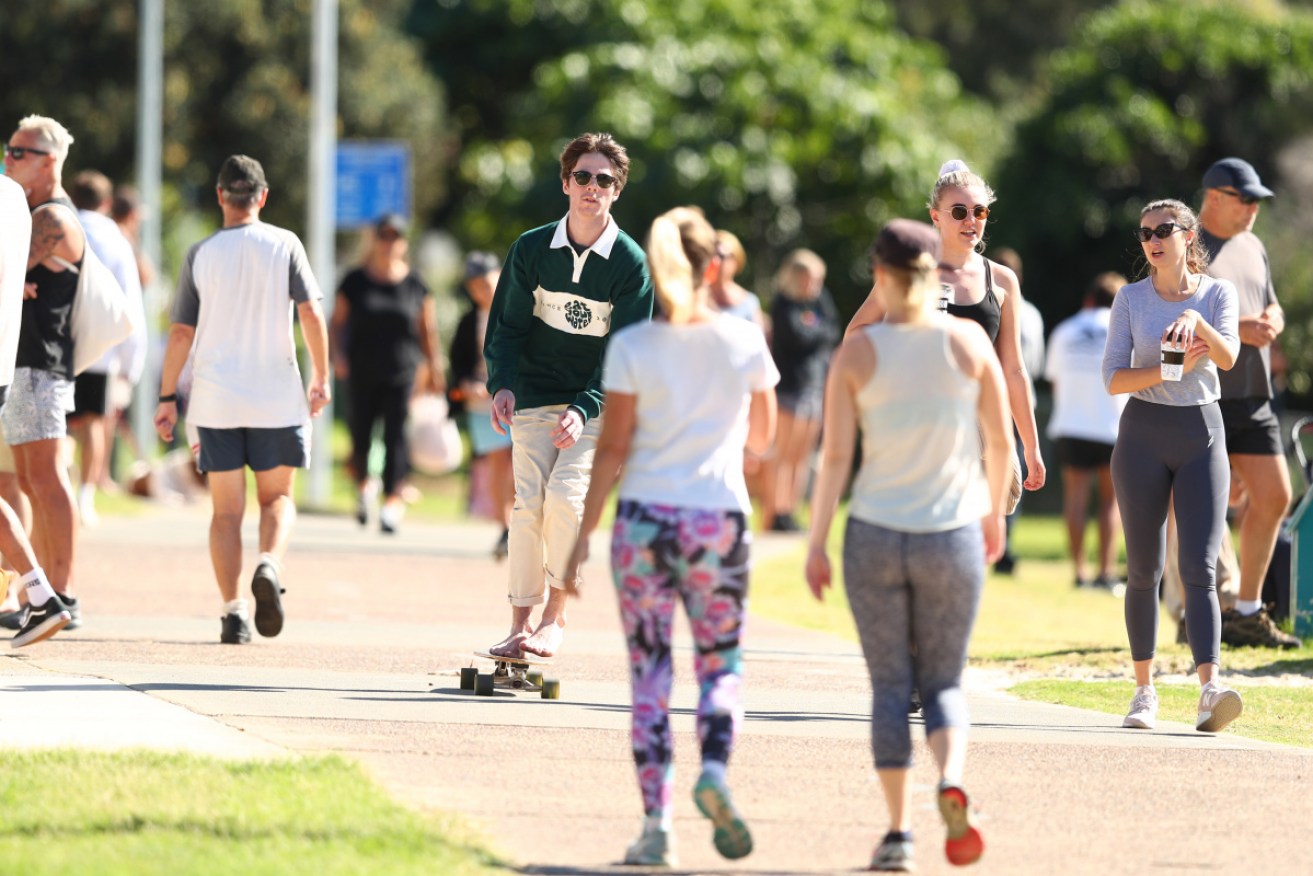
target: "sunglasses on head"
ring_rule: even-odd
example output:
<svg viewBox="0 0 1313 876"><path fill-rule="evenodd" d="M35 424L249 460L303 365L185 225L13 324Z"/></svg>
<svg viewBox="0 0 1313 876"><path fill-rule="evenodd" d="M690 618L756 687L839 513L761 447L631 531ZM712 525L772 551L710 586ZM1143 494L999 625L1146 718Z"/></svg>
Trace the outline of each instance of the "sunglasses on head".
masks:
<svg viewBox="0 0 1313 876"><path fill-rule="evenodd" d="M1165 240L1177 230L1187 230L1185 227L1172 222L1167 222L1151 228L1141 226L1133 232L1136 238L1143 243L1147 243L1151 238L1156 237L1161 240Z"/></svg>
<svg viewBox="0 0 1313 876"><path fill-rule="evenodd" d="M44 155L51 155L49 151L42 150L26 147L12 146L6 143L4 146L4 152L16 161L20 161L24 159L27 154Z"/></svg>
<svg viewBox="0 0 1313 876"><path fill-rule="evenodd" d="M580 170L576 170L570 174L573 178L576 184L580 186L587 186L594 178L594 174L588 171ZM615 177L606 173L597 173L595 176L597 185L601 188L606 189L611 188L617 181Z"/></svg>
<svg viewBox="0 0 1313 876"><path fill-rule="evenodd" d="M1222 193L1237 198L1243 204L1248 206L1258 203L1261 199L1255 196L1247 195L1237 191L1229 189L1219 188L1218 191Z"/></svg>
<svg viewBox="0 0 1313 876"><path fill-rule="evenodd" d="M989 209L984 205L976 205L970 208L962 204L955 204L950 210L950 214L954 220L963 221L971 214L978 221L984 221L989 215Z"/></svg>

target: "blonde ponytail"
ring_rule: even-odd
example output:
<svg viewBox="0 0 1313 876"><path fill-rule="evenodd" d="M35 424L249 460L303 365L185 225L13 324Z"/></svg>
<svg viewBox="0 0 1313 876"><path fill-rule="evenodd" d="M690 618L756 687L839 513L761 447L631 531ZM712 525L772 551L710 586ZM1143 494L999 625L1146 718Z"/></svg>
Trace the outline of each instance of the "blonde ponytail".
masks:
<svg viewBox="0 0 1313 876"><path fill-rule="evenodd" d="M654 219L648 234L647 255L659 308L669 322L676 324L689 322L696 309L705 271L715 252L715 232L698 208L677 207Z"/></svg>

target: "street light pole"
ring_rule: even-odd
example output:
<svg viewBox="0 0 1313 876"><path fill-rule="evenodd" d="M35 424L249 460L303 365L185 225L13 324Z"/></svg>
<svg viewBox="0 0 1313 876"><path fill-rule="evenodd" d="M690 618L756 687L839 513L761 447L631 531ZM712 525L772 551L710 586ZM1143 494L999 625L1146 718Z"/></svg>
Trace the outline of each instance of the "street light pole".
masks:
<svg viewBox="0 0 1313 876"><path fill-rule="evenodd" d="M316 278L323 288L325 315L331 315L335 288L335 174L334 157L336 148L338 43L338 0L316 0L313 7L310 133L307 234L309 259ZM334 405L330 403L313 423L313 448L307 497L310 505L322 507L327 504L331 491L332 452L331 441Z"/></svg>
<svg viewBox="0 0 1313 876"><path fill-rule="evenodd" d="M143 309L147 324L147 348L146 367L135 389L135 400L132 406L132 428L139 448L148 456L147 449L155 446L157 439L153 421L159 384L160 351L154 343L159 331L159 315L162 309L161 283L158 269L162 267L161 250L162 100L164 0L140 0L136 170L137 183L141 207L139 245L150 262L157 267L156 276L143 290Z"/></svg>

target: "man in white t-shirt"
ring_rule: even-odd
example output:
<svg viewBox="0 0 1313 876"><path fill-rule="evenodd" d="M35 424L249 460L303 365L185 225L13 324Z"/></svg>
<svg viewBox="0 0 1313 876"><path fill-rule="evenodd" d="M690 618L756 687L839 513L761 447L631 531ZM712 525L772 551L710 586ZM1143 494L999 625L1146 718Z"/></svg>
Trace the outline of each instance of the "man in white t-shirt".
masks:
<svg viewBox="0 0 1313 876"><path fill-rule="evenodd" d="M81 446L80 474L81 478L78 494L79 514L84 525L94 525L97 520L94 499L97 488L109 480L108 465L117 416L115 399L123 394L116 389L120 383L127 383L128 392L139 379L144 368L147 344L146 328L139 273L132 245L109 214L112 198L112 186L106 175L94 170L84 170L75 177L69 190L89 245L114 276L124 293L132 315L133 331L131 335L75 377L74 410L69 416L69 427Z"/></svg>
<svg viewBox="0 0 1313 876"><path fill-rule="evenodd" d="M292 232L259 221L269 190L261 164L248 156L234 154L225 161L218 175L217 196L225 220L222 229L189 249L180 275L162 370L160 399L154 421L162 440L171 441L178 416L178 378L191 352L193 381L185 415L199 433L198 466L208 477L214 512L209 549L224 604L220 641L234 645L250 641L247 604L237 596L242 563L241 524L245 506L247 466L254 471L260 510L260 556L251 585L256 604L254 624L261 636L277 636L284 623L280 574L295 511L292 495L295 470L309 466L311 416L317 416L330 400L328 342L319 286L312 274L302 244ZM293 304L313 367L308 388L303 385L293 338Z"/></svg>
<svg viewBox="0 0 1313 876"><path fill-rule="evenodd" d="M1113 272L1097 275L1086 292L1081 312L1060 323L1049 338L1045 377L1051 383L1054 403L1047 434L1055 444L1062 474L1064 510L1070 554L1075 566L1076 587L1093 585L1113 590L1118 580L1113 568L1116 559L1119 518L1110 472L1111 455L1117 436L1121 413L1128 400L1128 395L1110 395L1102 388L1102 361L1108 335L1112 301L1127 279ZM1084 544L1090 485L1097 482L1098 500L1098 573L1092 580L1088 575Z"/></svg>

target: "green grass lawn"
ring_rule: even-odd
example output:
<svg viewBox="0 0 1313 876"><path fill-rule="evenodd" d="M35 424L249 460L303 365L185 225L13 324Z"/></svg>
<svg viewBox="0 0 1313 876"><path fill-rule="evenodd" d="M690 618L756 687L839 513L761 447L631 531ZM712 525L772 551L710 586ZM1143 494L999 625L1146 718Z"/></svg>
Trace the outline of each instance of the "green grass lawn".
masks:
<svg viewBox="0 0 1313 876"><path fill-rule="evenodd" d="M1018 696L1123 714L1133 692L1130 659L1123 617L1123 601L1101 591L1074 588L1061 518L1023 515L1014 532L1014 550L1020 558L1014 576L989 575L969 650L972 665L1013 671L1027 680L1011 689ZM1313 647L1308 644L1294 652L1255 648L1223 649L1223 677L1245 697L1245 714L1227 732L1313 748L1313 685L1281 686L1257 682L1279 675L1313 677ZM856 641L856 632L844 595L840 576L843 514L831 532L830 555L836 569L836 585L819 604L807 590L803 573L805 543L801 538L795 551L758 563L752 572L751 609L762 616L828 632ZM1175 643L1176 626L1163 614L1160 629L1156 668L1163 674L1192 675L1190 649ZM1160 686L1161 717L1192 722L1199 689L1193 684ZM1189 708L1175 706L1177 696L1191 698Z"/></svg>
<svg viewBox="0 0 1313 876"><path fill-rule="evenodd" d="M148 753L110 754L62 751L0 752L0 807L6 815L0 833L0 857L5 872L47 876L95 873L99 876L207 876L211 874L253 874L321 876L401 876L438 873L472 876L506 871L492 855L477 844L462 825L413 812L395 802L358 767L336 757L231 763L189 756Z"/></svg>

